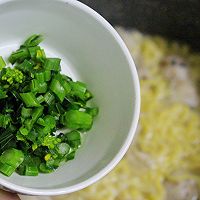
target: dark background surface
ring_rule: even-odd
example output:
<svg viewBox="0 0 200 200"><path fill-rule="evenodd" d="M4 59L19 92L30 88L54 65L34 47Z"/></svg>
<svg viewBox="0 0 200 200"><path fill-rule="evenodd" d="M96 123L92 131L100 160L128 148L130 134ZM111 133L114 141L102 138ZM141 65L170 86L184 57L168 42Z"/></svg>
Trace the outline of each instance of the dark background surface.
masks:
<svg viewBox="0 0 200 200"><path fill-rule="evenodd" d="M200 0L80 0L91 7L99 13L105 18L113 25L120 25L128 28L132 27L137 29L144 33L157 34L161 35L170 39L177 40L186 43L190 44L195 50L200 50Z"/></svg>

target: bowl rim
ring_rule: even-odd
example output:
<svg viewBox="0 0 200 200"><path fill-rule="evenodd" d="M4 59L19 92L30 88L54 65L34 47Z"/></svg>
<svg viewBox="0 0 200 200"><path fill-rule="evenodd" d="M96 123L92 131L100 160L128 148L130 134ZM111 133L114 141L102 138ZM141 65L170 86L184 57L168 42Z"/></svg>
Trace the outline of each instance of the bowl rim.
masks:
<svg viewBox="0 0 200 200"><path fill-rule="evenodd" d="M132 141L136 131L137 125L139 120L140 108L140 87L139 80L135 64L129 51L124 42L115 29L111 25L108 21L90 7L78 1L70 0L57 0L58 2L62 2L67 3L73 6L89 15L94 18L113 36L115 40L119 45L126 58L128 62L129 66L131 72L132 80L135 90L135 111L132 116L132 122L126 139L116 155L109 163L109 164L102 169L96 174L84 181L69 187L67 187L56 189L38 189L27 187L19 186L1 178L0 177L0 182L1 186L18 193L29 195L52 196L57 195L68 194L82 189L96 182L102 178L110 172L119 162L123 157L127 151ZM0 0L0 5L9 2L15 0Z"/></svg>

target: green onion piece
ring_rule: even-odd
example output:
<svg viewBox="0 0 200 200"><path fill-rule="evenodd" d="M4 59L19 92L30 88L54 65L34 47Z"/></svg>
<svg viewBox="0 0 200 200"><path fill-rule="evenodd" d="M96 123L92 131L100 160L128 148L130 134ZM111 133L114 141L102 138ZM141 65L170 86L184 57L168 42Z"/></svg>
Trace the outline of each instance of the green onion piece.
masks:
<svg viewBox="0 0 200 200"><path fill-rule="evenodd" d="M57 158L51 158L47 161L46 162L46 166L49 168L53 168L54 169L58 168L62 160L63 159ZM63 157L62 154L61 156Z"/></svg>
<svg viewBox="0 0 200 200"><path fill-rule="evenodd" d="M81 140L81 137L80 132L79 132L75 130L73 131L72 131L66 134L67 140L70 141Z"/></svg>
<svg viewBox="0 0 200 200"><path fill-rule="evenodd" d="M84 100L87 101L93 98L93 96L91 92L87 90L85 94Z"/></svg>
<svg viewBox="0 0 200 200"><path fill-rule="evenodd" d="M92 116L92 117L96 117L98 115L99 111L98 107L94 107L94 108L87 107L86 110L86 112Z"/></svg>
<svg viewBox="0 0 200 200"><path fill-rule="evenodd" d="M39 167L40 172L45 173L49 173L53 172L53 169L46 166L45 163L41 163Z"/></svg>
<svg viewBox="0 0 200 200"><path fill-rule="evenodd" d="M58 71L56 72L61 71L61 69L60 65L61 59L57 58L47 58L45 61L44 65L44 69L47 70Z"/></svg>
<svg viewBox="0 0 200 200"><path fill-rule="evenodd" d="M66 94L65 90L60 81L55 78L53 78L50 85L50 89L55 93L60 100L62 102L64 99L66 95Z"/></svg>
<svg viewBox="0 0 200 200"><path fill-rule="evenodd" d="M13 52L9 58L9 62L12 64L16 63L14 62L18 62L20 63L24 61L26 59L30 57L29 51L25 48L21 49L20 49L15 52Z"/></svg>
<svg viewBox="0 0 200 200"><path fill-rule="evenodd" d="M39 172L38 171L37 164L36 160L28 155L29 156L26 156L23 162L17 169L17 173L21 175L32 176L37 176Z"/></svg>
<svg viewBox="0 0 200 200"><path fill-rule="evenodd" d="M63 114L65 111L65 110L61 104L60 103L56 103L55 105L56 109L59 114Z"/></svg>
<svg viewBox="0 0 200 200"><path fill-rule="evenodd" d="M36 165L33 164L35 163L30 163L32 164L27 164L25 167L25 175L28 176L38 176L38 172L39 174L38 169Z"/></svg>
<svg viewBox="0 0 200 200"><path fill-rule="evenodd" d="M85 99L85 95L87 88L86 90L86 85L84 83L80 82L76 81L78 82L70 82L71 87L72 89L71 91L72 95L79 97L82 101L83 100Z"/></svg>
<svg viewBox="0 0 200 200"><path fill-rule="evenodd" d="M87 85L83 83L78 81L76 82L71 82L73 81L69 82L72 89L71 92L72 95L80 98L81 100L86 101L87 101L93 97L93 95L87 90L86 86Z"/></svg>
<svg viewBox="0 0 200 200"><path fill-rule="evenodd" d="M70 150L70 146L66 143L59 143L58 145L57 143L56 150L58 153L59 154L63 156L67 154Z"/></svg>
<svg viewBox="0 0 200 200"><path fill-rule="evenodd" d="M41 50L39 46L35 46L33 47L29 47L28 50L32 59L35 59L37 54L37 51L40 50Z"/></svg>
<svg viewBox="0 0 200 200"><path fill-rule="evenodd" d="M38 170L37 163L35 163L33 159L29 156L27 156L26 161L24 175L29 176L37 176L39 172Z"/></svg>
<svg viewBox="0 0 200 200"><path fill-rule="evenodd" d="M66 160L73 160L75 156L75 152L76 154L75 150L73 151L66 156Z"/></svg>
<svg viewBox="0 0 200 200"><path fill-rule="evenodd" d="M21 114L22 118L29 118L30 117L32 113L32 109L28 108L22 107Z"/></svg>
<svg viewBox="0 0 200 200"><path fill-rule="evenodd" d="M45 82L44 73L45 72L37 72L39 73L35 73L34 76L36 80L40 83L41 83Z"/></svg>
<svg viewBox="0 0 200 200"><path fill-rule="evenodd" d="M72 148L76 150L80 147L81 143L81 140L73 140L75 141L70 141L69 143Z"/></svg>
<svg viewBox="0 0 200 200"><path fill-rule="evenodd" d="M30 72L28 71L32 70L34 64L33 61L30 60L29 62L26 58L21 64L17 66L17 68L24 72Z"/></svg>
<svg viewBox="0 0 200 200"><path fill-rule="evenodd" d="M41 107L35 108L32 112L32 118L30 119L26 119L24 123L25 126L28 131L30 131L32 128L34 124L43 113L43 111L44 107L40 106Z"/></svg>
<svg viewBox="0 0 200 200"><path fill-rule="evenodd" d="M5 163L0 162L0 172L9 177L10 176L11 176L16 169L14 168L16 167L13 167Z"/></svg>
<svg viewBox="0 0 200 200"><path fill-rule="evenodd" d="M44 61L46 57L45 53L43 49L40 49L36 51L36 59L41 62L45 62Z"/></svg>
<svg viewBox="0 0 200 200"><path fill-rule="evenodd" d="M79 110L80 108L84 108L85 105L81 104L77 102L69 102L71 103L68 108L70 110Z"/></svg>
<svg viewBox="0 0 200 200"><path fill-rule="evenodd" d="M51 129L53 129L56 125L56 121L54 117L50 115L48 115L44 117L45 125Z"/></svg>
<svg viewBox="0 0 200 200"><path fill-rule="evenodd" d="M32 115L32 119L34 122L35 123L39 117L43 114L44 107L40 106L40 107L34 109Z"/></svg>
<svg viewBox="0 0 200 200"><path fill-rule="evenodd" d="M71 86L70 86L69 82L68 82L63 79L62 82L62 86L64 87L66 95L67 94L69 94L71 90Z"/></svg>
<svg viewBox="0 0 200 200"><path fill-rule="evenodd" d="M0 58L0 70L2 70L6 65L5 61L3 59L1 55Z"/></svg>
<svg viewBox="0 0 200 200"><path fill-rule="evenodd" d="M46 93L47 89L47 84L44 82L42 83L37 80L38 79L33 79L31 82L31 87L30 85L31 91L35 93L35 92L38 93Z"/></svg>
<svg viewBox="0 0 200 200"><path fill-rule="evenodd" d="M35 34L31 36L24 42L25 43L21 46L32 47L39 45L43 40L43 39L42 35Z"/></svg>
<svg viewBox="0 0 200 200"><path fill-rule="evenodd" d="M28 92L30 93L20 93L20 95L22 99L22 100L25 104L27 107L39 107L40 105L40 104L35 96L32 92Z"/></svg>
<svg viewBox="0 0 200 200"><path fill-rule="evenodd" d="M25 173L25 166L24 161L23 163L19 165L19 166L16 170L16 172L20 175L24 175Z"/></svg>
<svg viewBox="0 0 200 200"><path fill-rule="evenodd" d="M41 95L37 97L38 102L41 103L45 101L44 97L42 96L44 95Z"/></svg>
<svg viewBox="0 0 200 200"><path fill-rule="evenodd" d="M42 73L44 73L44 80L46 81L50 81L51 79L51 71L50 70L46 70Z"/></svg>
<svg viewBox="0 0 200 200"><path fill-rule="evenodd" d="M71 78L68 76L64 74L61 74L63 79L68 82L73 81L72 78Z"/></svg>
<svg viewBox="0 0 200 200"><path fill-rule="evenodd" d="M70 93L71 89L70 83L66 80L64 76L58 73L58 74L55 75L54 78L59 81L62 86L65 90L65 94L69 94Z"/></svg>
<svg viewBox="0 0 200 200"><path fill-rule="evenodd" d="M35 79L41 83L44 83L45 82L44 77L44 76L43 72L39 72L34 74Z"/></svg>
<svg viewBox="0 0 200 200"><path fill-rule="evenodd" d="M55 98L53 94L51 92L47 92L44 96L44 99L47 104L50 105L54 102Z"/></svg>
<svg viewBox="0 0 200 200"><path fill-rule="evenodd" d="M44 71L43 71L35 73L35 78L41 83L49 81L51 78L51 71L50 70L46 70Z"/></svg>
<svg viewBox="0 0 200 200"><path fill-rule="evenodd" d="M91 128L93 121L92 116L87 113L76 110L71 110L67 112L66 111L64 115L63 114L63 119L62 121L63 125L64 125L69 128L76 129L80 129L89 130Z"/></svg>
<svg viewBox="0 0 200 200"><path fill-rule="evenodd" d="M74 149L78 149L80 147L81 143L81 136L79 132L75 130L73 131L72 131L66 134L67 141L72 148Z"/></svg>
<svg viewBox="0 0 200 200"><path fill-rule="evenodd" d="M10 176L23 161L24 159L24 155L22 151L12 148L10 149L8 149L5 151L3 153L0 157L0 162L1 164L0 171L8 176Z"/></svg>
<svg viewBox="0 0 200 200"><path fill-rule="evenodd" d="M67 140L69 144L72 148L77 149L80 147L81 143L81 136L79 132L75 130L73 131L72 131L66 134Z"/></svg>

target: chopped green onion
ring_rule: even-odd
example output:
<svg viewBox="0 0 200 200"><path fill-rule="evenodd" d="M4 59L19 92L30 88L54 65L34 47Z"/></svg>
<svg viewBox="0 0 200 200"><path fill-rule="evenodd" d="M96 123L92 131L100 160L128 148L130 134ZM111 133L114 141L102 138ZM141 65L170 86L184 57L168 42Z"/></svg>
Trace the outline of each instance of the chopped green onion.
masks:
<svg viewBox="0 0 200 200"><path fill-rule="evenodd" d="M32 70L34 64L31 60L29 61L25 59L21 64L17 66L17 68L25 72L27 72L31 70Z"/></svg>
<svg viewBox="0 0 200 200"><path fill-rule="evenodd" d="M39 172L37 166L33 164L35 163L30 163L32 164L27 164L25 167L25 175L28 176L37 176Z"/></svg>
<svg viewBox="0 0 200 200"><path fill-rule="evenodd" d="M92 116L92 117L96 117L98 115L99 111L98 107L92 107L94 108L87 107L86 110L86 112Z"/></svg>
<svg viewBox="0 0 200 200"><path fill-rule="evenodd" d="M35 34L33 35L26 40L22 46L31 47L33 47L39 45L43 40L43 39L42 35Z"/></svg>
<svg viewBox="0 0 200 200"><path fill-rule="evenodd" d="M36 107L40 106L40 104L35 96L32 92L28 92L30 93L20 93L20 95L22 99L22 100L25 104L27 107Z"/></svg>
<svg viewBox="0 0 200 200"><path fill-rule="evenodd" d="M74 95L78 97L83 100L85 99L85 95L87 88L86 90L86 85L84 83L80 82L70 82L70 83L72 90L71 92L73 96Z"/></svg>
<svg viewBox="0 0 200 200"><path fill-rule="evenodd" d="M84 97L84 100L87 101L93 98L93 96L91 92L87 90Z"/></svg>
<svg viewBox="0 0 200 200"><path fill-rule="evenodd" d="M34 159L30 156L26 156L22 164L18 167L17 171L20 175L31 176L37 176L39 172L38 170L37 163L33 161L35 161L35 159Z"/></svg>
<svg viewBox="0 0 200 200"><path fill-rule="evenodd" d="M73 131L72 131L66 134L67 139L70 141L81 140L81 137L80 132L79 132L75 130Z"/></svg>
<svg viewBox="0 0 200 200"><path fill-rule="evenodd" d="M62 59L56 58L47 58L45 61L44 65L44 69L47 70L57 71L57 72L61 70L60 64L61 60Z"/></svg>
<svg viewBox="0 0 200 200"><path fill-rule="evenodd" d="M44 117L45 125L49 127L51 129L53 129L56 125L56 121L54 117L50 115L48 115Z"/></svg>
<svg viewBox="0 0 200 200"><path fill-rule="evenodd" d="M41 50L39 46L35 46L33 47L29 47L28 50L32 59L35 59L37 54L37 51L40 50Z"/></svg>
<svg viewBox="0 0 200 200"><path fill-rule="evenodd" d="M67 94L69 94L71 90L71 86L70 86L69 82L68 82L63 79L62 82L62 86L64 87L66 95Z"/></svg>
<svg viewBox="0 0 200 200"><path fill-rule="evenodd" d="M32 119L34 122L35 123L39 117L43 114L44 107L40 106L40 107L34 109L32 115Z"/></svg>
<svg viewBox="0 0 200 200"><path fill-rule="evenodd" d="M22 118L29 118L30 117L32 113L32 109L28 108L22 107L21 114Z"/></svg>
<svg viewBox="0 0 200 200"><path fill-rule="evenodd" d="M9 62L13 64L16 62L21 62L30 57L29 51L25 48L21 48L23 49L20 49L15 52L13 52L9 58Z"/></svg>
<svg viewBox="0 0 200 200"><path fill-rule="evenodd" d="M22 151L12 148L11 149L7 149L0 157L0 171L8 176L10 176L23 161L24 159L24 155Z"/></svg>
<svg viewBox="0 0 200 200"><path fill-rule="evenodd" d="M75 156L76 151L73 151L66 156L66 160L73 160Z"/></svg>
<svg viewBox="0 0 200 200"><path fill-rule="evenodd" d="M44 49L40 48L39 44L42 40L42 36L35 34L30 37L21 45L19 49L14 52L10 55L9 60L13 66L11 67L6 67L6 63L0 55L0 99L1 103L0 110L0 127L1 131L0 138L0 170L5 176L10 176L14 171L21 175L30 176L37 176L39 172L44 173L50 173L59 167L62 162L74 159L76 153L82 143L81 136L81 132L89 130L92 126L94 116L98 114L98 108L93 108L87 105L88 100L92 98L91 92L87 89L86 84L78 81L74 82L69 76L61 74L61 58L47 58ZM65 134L58 130L66 130L72 130Z"/></svg>
<svg viewBox="0 0 200 200"><path fill-rule="evenodd" d="M70 146L66 143L59 143L56 147L56 149L58 153L59 154L63 156L67 154L70 150Z"/></svg>
<svg viewBox="0 0 200 200"><path fill-rule="evenodd" d="M79 132L75 130L73 131L72 131L66 134L66 137L69 144L72 148L77 149L80 147L81 143L81 137L80 132Z"/></svg>
<svg viewBox="0 0 200 200"><path fill-rule="evenodd" d="M56 103L55 105L56 109L59 114L63 114L65 111L65 110L61 104L60 103Z"/></svg>
<svg viewBox="0 0 200 200"><path fill-rule="evenodd" d="M6 64L1 55L0 57L0 72L6 65Z"/></svg>
<svg viewBox="0 0 200 200"><path fill-rule="evenodd" d="M41 95L37 97L37 99L40 104L46 100L44 99L43 95Z"/></svg>
<svg viewBox="0 0 200 200"><path fill-rule="evenodd" d="M87 113L82 112L77 110L71 110L67 112L63 115L63 123L62 121L63 125L64 125L69 128L74 129L80 129L89 130L91 128L93 121L92 116Z"/></svg>
<svg viewBox="0 0 200 200"><path fill-rule="evenodd" d="M16 168L5 163L0 162L0 172L1 172L7 176L9 176L7 177L11 176L16 169Z"/></svg>
<svg viewBox="0 0 200 200"><path fill-rule="evenodd" d="M45 62L44 61L46 57L45 53L43 49L40 49L36 51L36 59L41 62Z"/></svg>
<svg viewBox="0 0 200 200"><path fill-rule="evenodd" d="M50 173L54 170L53 169L46 166L45 163L41 163L39 167L40 171L40 172L45 173Z"/></svg>
<svg viewBox="0 0 200 200"><path fill-rule="evenodd" d="M51 71L49 70L44 70L46 71L39 72L35 74L35 78L41 83L48 81L51 79Z"/></svg>
<svg viewBox="0 0 200 200"><path fill-rule="evenodd" d="M66 94L65 90L60 81L55 78L53 78L50 85L50 89L55 93L60 100L62 102L64 99L66 95Z"/></svg>
<svg viewBox="0 0 200 200"><path fill-rule="evenodd" d="M54 101L55 97L54 96L51 92L47 92L44 96L44 99L48 105L51 105Z"/></svg>
<svg viewBox="0 0 200 200"><path fill-rule="evenodd" d="M42 82L42 83L37 80L38 79L34 79L31 81L31 85L30 88L31 86L31 91L35 93L46 93L47 89L47 84L44 82Z"/></svg>

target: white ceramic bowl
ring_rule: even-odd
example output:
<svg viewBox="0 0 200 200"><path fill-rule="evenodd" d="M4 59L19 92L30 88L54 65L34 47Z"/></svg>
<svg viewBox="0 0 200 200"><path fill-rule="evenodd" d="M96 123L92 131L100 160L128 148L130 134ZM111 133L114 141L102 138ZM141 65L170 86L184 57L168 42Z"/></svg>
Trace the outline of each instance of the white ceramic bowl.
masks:
<svg viewBox="0 0 200 200"><path fill-rule="evenodd" d="M9 189L20 193L32 195L59 195L76 191L88 186L101 178L113 169L123 156L127 150L134 136L139 116L140 100L139 81L134 63L123 41L109 23L93 10L79 2L75 0L0 0L0 55L7 56L26 38L34 33L39 33L43 34L45 39L42 45L48 52L52 56L57 56L62 58L62 68L63 72L68 74L75 79L79 79L87 83L89 88L93 93L95 98L94 103L100 107L100 113L94 123L93 129L89 133L83 145L74 160L64 164L52 174L42 174L37 177L25 177L14 174L10 177L6 177L0 173L0 184Z"/></svg>

